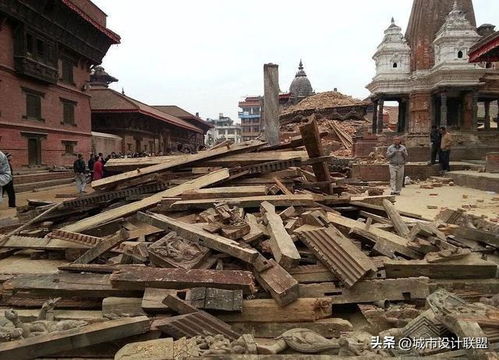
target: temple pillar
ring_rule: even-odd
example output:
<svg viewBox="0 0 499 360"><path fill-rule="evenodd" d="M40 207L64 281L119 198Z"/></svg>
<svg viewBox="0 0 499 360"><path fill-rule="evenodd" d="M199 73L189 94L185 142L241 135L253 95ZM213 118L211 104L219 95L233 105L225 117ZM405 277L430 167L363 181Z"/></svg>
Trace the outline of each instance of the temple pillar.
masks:
<svg viewBox="0 0 499 360"><path fill-rule="evenodd" d="M264 132L266 140L269 145L278 145L280 141L279 126L279 88L278 69L278 65L274 64L264 64L264 121L265 127Z"/></svg>
<svg viewBox="0 0 499 360"><path fill-rule="evenodd" d="M409 97L409 108L410 114L408 126L408 133L413 134L428 134L430 130L431 126L432 99L431 93L427 92L420 92L416 93L411 93Z"/></svg>
<svg viewBox="0 0 499 360"><path fill-rule="evenodd" d="M472 130L477 130L478 126L477 124L478 108L478 91L476 90L475 89L472 93Z"/></svg>
<svg viewBox="0 0 499 360"><path fill-rule="evenodd" d="M484 117L484 129L486 130L490 130L490 123L491 119L490 114L490 105L491 101L487 100L484 103L484 108L485 112Z"/></svg>
<svg viewBox="0 0 499 360"><path fill-rule="evenodd" d="M440 126L443 127L447 127L448 119L447 98L447 94L446 92L442 92L440 96L441 100L440 113Z"/></svg>
<svg viewBox="0 0 499 360"><path fill-rule="evenodd" d="M377 132L377 123L378 109L378 100L374 100L373 103L373 108L372 127L372 134L376 134Z"/></svg>
<svg viewBox="0 0 499 360"><path fill-rule="evenodd" d="M402 133L404 128L404 117L403 119L404 112L404 103L402 99L398 101L398 112L397 131L398 133Z"/></svg>
<svg viewBox="0 0 499 360"><path fill-rule="evenodd" d="M378 113L377 126L377 133L381 133L383 132L384 124L384 116L383 111L384 105L384 101L385 100L381 99L379 101Z"/></svg>

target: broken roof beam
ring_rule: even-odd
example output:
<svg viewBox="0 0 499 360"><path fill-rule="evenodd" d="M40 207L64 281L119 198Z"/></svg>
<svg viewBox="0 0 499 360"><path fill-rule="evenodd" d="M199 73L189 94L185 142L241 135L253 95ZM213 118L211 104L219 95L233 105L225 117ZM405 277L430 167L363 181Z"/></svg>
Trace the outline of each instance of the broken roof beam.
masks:
<svg viewBox="0 0 499 360"><path fill-rule="evenodd" d="M256 268L254 271L255 278L262 287L271 294L272 298L281 306L287 305L295 301L299 296L299 291L298 282L283 268L272 259L267 261L271 266L267 268L258 270Z"/></svg>
<svg viewBox="0 0 499 360"><path fill-rule="evenodd" d="M244 144L229 146L210 151L205 151L194 154L190 154L182 156L175 160L166 163L162 163L131 171L111 176L98 180L92 181L92 188L99 190L107 190L116 186L121 183L140 178L152 174L158 174L167 170L177 167L194 163L194 162L228 154L255 150L262 146L262 143L252 143L250 144Z"/></svg>
<svg viewBox="0 0 499 360"><path fill-rule="evenodd" d="M287 269L297 266L301 258L293 241L285 228L281 218L275 211L275 207L268 202L264 201L261 205L263 216L267 223L267 227L270 237L270 246L274 257L278 264Z"/></svg>
<svg viewBox="0 0 499 360"><path fill-rule="evenodd" d="M384 200L383 201L383 206L388 216L392 222L394 227L397 234L403 237L407 237L408 236L410 231L408 227L405 223L397 210L391 202L386 199Z"/></svg>
<svg viewBox="0 0 499 360"><path fill-rule="evenodd" d="M190 190L185 192L181 196L182 200L209 199L236 197L262 196L266 195L267 189L266 185L254 185L252 186L239 186L219 187L215 187L203 189Z"/></svg>
<svg viewBox="0 0 499 360"><path fill-rule="evenodd" d="M320 135L317 124L314 120L304 125L300 126L300 132L308 154L310 159L325 156L321 143ZM325 160L324 162L316 163L312 165L315 176L318 182L329 182L321 188L326 194L333 194L332 184L332 180L327 162Z"/></svg>
<svg viewBox="0 0 499 360"><path fill-rule="evenodd" d="M193 287L209 287L232 290L237 290L241 289L246 294L250 294L255 292L255 286L251 272L238 270L218 270L192 269L188 270L176 268L158 268L142 267L144 268L126 269L121 269L113 273L110 278L111 285L118 289L143 290L148 287L152 288L173 289L181 289Z"/></svg>
<svg viewBox="0 0 499 360"><path fill-rule="evenodd" d="M141 210L149 208L159 203L165 197L172 197L181 195L185 191L201 188L218 182L229 177L229 171L226 169L222 169L212 173L187 181L182 184L158 193L141 200L130 203L101 213L81 220L69 225L65 226L62 230L73 232L80 232L95 227L95 226L121 217L129 215Z"/></svg>
<svg viewBox="0 0 499 360"><path fill-rule="evenodd" d="M321 227L308 225L304 225L295 231L299 237L321 262L348 287L352 286L368 273L377 271L376 267L369 257L362 252L351 240L347 238L333 226Z"/></svg>
<svg viewBox="0 0 499 360"><path fill-rule="evenodd" d="M355 220L338 215L329 212L327 217L330 222L341 229L348 232L352 229L355 229L355 233L361 234L365 234L365 238L374 243L378 246L385 249L380 252L386 255L387 249L393 254L399 254L411 259L419 259L423 256L407 246L408 240L393 233L371 226L367 231L365 228L366 224Z"/></svg>

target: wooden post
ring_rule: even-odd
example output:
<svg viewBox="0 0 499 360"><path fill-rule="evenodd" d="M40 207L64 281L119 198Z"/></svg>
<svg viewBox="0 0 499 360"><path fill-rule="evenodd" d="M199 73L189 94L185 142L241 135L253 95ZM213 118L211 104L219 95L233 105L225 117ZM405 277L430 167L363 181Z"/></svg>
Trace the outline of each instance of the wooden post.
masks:
<svg viewBox="0 0 499 360"><path fill-rule="evenodd" d="M378 107L378 100L374 100L373 103L373 109L372 128L372 134L376 134L377 132L377 125Z"/></svg>
<svg viewBox="0 0 499 360"><path fill-rule="evenodd" d="M446 92L442 92L441 94L441 98L440 115L441 113L440 120L440 126L445 127L447 127L448 118L447 115L447 94Z"/></svg>
<svg viewBox="0 0 499 360"><path fill-rule="evenodd" d="M490 100L486 100L484 103L485 112L484 121L484 129L486 130L490 130L490 123L491 119L490 112Z"/></svg>
<svg viewBox="0 0 499 360"><path fill-rule="evenodd" d="M381 133L383 132L384 124L384 118L383 113L384 105L384 101L385 100L381 99L379 101L378 113L377 120L377 133Z"/></svg>
<svg viewBox="0 0 499 360"><path fill-rule="evenodd" d="M264 64L264 118L265 130L264 128L265 137L269 145L277 145L280 143L279 134L279 90L278 69L278 65L270 63L268 64Z"/></svg>
<svg viewBox="0 0 499 360"><path fill-rule="evenodd" d="M473 90L472 104L472 130L477 130L477 125L478 105L478 92L475 88L475 90Z"/></svg>

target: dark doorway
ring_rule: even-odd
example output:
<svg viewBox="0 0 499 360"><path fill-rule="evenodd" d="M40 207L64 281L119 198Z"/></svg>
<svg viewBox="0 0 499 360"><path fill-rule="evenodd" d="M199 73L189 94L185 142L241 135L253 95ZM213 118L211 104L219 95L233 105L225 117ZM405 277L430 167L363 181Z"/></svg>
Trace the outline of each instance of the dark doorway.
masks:
<svg viewBox="0 0 499 360"><path fill-rule="evenodd" d="M41 142L40 138L36 137L32 137L34 138L28 138L28 165L31 166L36 166L41 165Z"/></svg>
<svg viewBox="0 0 499 360"><path fill-rule="evenodd" d="M138 153L142 151L141 146L141 140L139 139L135 139L135 149L137 150L134 150Z"/></svg>

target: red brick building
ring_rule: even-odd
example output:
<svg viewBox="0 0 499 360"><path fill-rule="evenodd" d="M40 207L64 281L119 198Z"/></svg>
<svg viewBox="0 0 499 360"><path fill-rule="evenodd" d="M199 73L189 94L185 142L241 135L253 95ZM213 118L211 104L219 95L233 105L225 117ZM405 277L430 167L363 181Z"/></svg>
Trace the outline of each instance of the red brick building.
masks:
<svg viewBox="0 0 499 360"><path fill-rule="evenodd" d="M119 43L120 39L118 35L106 28L106 15L89 0L1 0L0 5L0 150L14 154L14 168L60 165L71 165L75 159L74 153L89 153L91 145L91 123L90 94L88 90L88 84L91 67L100 63L111 45Z"/></svg>

